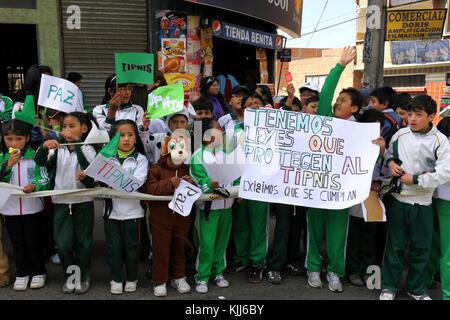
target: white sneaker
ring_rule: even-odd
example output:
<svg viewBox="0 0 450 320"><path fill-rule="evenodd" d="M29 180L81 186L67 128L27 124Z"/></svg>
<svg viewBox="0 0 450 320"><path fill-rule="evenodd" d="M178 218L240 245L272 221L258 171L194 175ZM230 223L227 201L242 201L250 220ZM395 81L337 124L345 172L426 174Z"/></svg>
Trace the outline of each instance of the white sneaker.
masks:
<svg viewBox="0 0 450 320"><path fill-rule="evenodd" d="M313 288L322 288L323 286L322 282L320 278L320 272L315 272L307 270L308 281L308 285L312 287Z"/></svg>
<svg viewBox="0 0 450 320"><path fill-rule="evenodd" d="M329 283L329 290L333 291L331 292L336 292L341 293L343 290L342 284L339 277L335 274L331 272L328 272L327 275L327 280Z"/></svg>
<svg viewBox="0 0 450 320"><path fill-rule="evenodd" d="M25 291L27 288L29 280L29 276L25 276L27 277L16 277L16 278L13 289L16 291Z"/></svg>
<svg viewBox="0 0 450 320"><path fill-rule="evenodd" d="M395 293L387 289L382 289L381 294L380 292L379 300L394 300L395 298Z"/></svg>
<svg viewBox="0 0 450 320"><path fill-rule="evenodd" d="M182 294L190 292L191 288L187 282L185 277L178 279L172 279L170 283L170 284L173 288L177 289L178 292Z"/></svg>
<svg viewBox="0 0 450 320"><path fill-rule="evenodd" d="M416 296L418 295L409 294L411 293L407 292L407 295L411 298L415 300L432 300L430 296L426 293Z"/></svg>
<svg viewBox="0 0 450 320"><path fill-rule="evenodd" d="M196 290L199 294L200 293L204 294L208 292L208 282L204 281L198 281L200 282L196 282Z"/></svg>
<svg viewBox="0 0 450 320"><path fill-rule="evenodd" d="M158 297L163 297L167 296L167 292L166 285L164 282L164 284L156 286L154 286L154 295Z"/></svg>
<svg viewBox="0 0 450 320"><path fill-rule="evenodd" d="M122 294L123 292L123 283L121 282L115 282L113 279L110 283L111 287L110 288L110 292L113 294Z"/></svg>
<svg viewBox="0 0 450 320"><path fill-rule="evenodd" d="M136 281L126 281L125 288L125 292L135 292L137 288L137 286L138 280L134 280Z"/></svg>
<svg viewBox="0 0 450 320"><path fill-rule="evenodd" d="M214 278L213 281L217 286L221 288L225 288L229 286L229 282L222 276L224 275L221 275Z"/></svg>
<svg viewBox="0 0 450 320"><path fill-rule="evenodd" d="M46 282L46 274L42 274L44 275L36 275L32 277L30 287L32 289L38 289L44 287Z"/></svg>

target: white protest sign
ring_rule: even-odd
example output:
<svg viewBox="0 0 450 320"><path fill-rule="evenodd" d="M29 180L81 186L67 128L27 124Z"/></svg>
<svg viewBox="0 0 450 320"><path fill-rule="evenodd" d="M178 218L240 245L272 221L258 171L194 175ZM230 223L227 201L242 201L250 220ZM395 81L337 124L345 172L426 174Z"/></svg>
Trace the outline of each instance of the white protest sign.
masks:
<svg viewBox="0 0 450 320"><path fill-rule="evenodd" d="M209 164L208 159L204 159L202 164L211 179L219 182L220 185L226 185L232 183L239 178L240 178L247 168L246 157L243 146L238 143L242 134L244 136L244 131L242 130L235 134L233 134L232 130L227 130L227 135L232 137L228 141L227 146L231 146L232 151L227 149L224 157L216 158L214 162L210 163Z"/></svg>
<svg viewBox="0 0 450 320"><path fill-rule="evenodd" d="M91 177L96 180L103 182L114 189L121 192L126 194L131 193L137 190L142 183L138 179L128 172L114 159L106 158L102 154L98 154L85 171L84 170L85 174Z"/></svg>
<svg viewBox="0 0 450 320"><path fill-rule="evenodd" d="M255 200L327 209L344 209L364 201L369 195L373 169L379 153L379 147L371 142L380 136L380 123L360 123L333 118L311 115L303 113L264 108L262 109L245 109L245 151L249 167L241 177L239 197Z"/></svg>
<svg viewBox="0 0 450 320"><path fill-rule="evenodd" d="M38 101L38 105L62 111L66 113L75 112L84 112L83 98L82 93L78 87L70 81L60 78L42 74Z"/></svg>
<svg viewBox="0 0 450 320"><path fill-rule="evenodd" d="M3 208L3 207L9 199L11 195L11 194L14 190L11 188L0 188L0 209Z"/></svg>
<svg viewBox="0 0 450 320"><path fill-rule="evenodd" d="M197 187L182 179L180 180L180 184L175 191L172 201L168 205L168 207L181 215L186 217L190 214L192 207L196 200L202 195L202 191Z"/></svg>

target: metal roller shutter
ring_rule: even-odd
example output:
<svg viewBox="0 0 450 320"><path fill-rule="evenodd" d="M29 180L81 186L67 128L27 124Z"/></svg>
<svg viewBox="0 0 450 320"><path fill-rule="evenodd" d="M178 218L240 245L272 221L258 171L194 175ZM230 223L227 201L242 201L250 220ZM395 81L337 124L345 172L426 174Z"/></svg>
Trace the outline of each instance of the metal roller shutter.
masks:
<svg viewBox="0 0 450 320"><path fill-rule="evenodd" d="M83 77L82 86L87 105L91 108L101 103L104 93L104 86L106 78L115 71L114 58L114 52L148 52L148 13L146 0L123 1L119 0L61 0L64 77L70 72L79 72ZM67 13L67 8L72 5L80 6L81 16L81 30L69 30L66 22L72 13Z"/></svg>

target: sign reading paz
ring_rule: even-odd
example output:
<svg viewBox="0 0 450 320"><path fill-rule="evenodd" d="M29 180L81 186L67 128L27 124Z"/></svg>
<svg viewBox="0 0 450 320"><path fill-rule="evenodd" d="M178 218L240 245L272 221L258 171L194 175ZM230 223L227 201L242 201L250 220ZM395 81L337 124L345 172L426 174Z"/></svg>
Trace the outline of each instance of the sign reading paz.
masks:
<svg viewBox="0 0 450 320"><path fill-rule="evenodd" d="M202 195L202 191L197 187L193 185L182 179L179 186L177 188L174 193L174 196L172 200L168 205L168 207L183 216L188 216L190 213L193 205L198 198Z"/></svg>
<svg viewBox="0 0 450 320"><path fill-rule="evenodd" d="M38 101L38 105L47 107L53 109L59 110L66 113L75 112L83 112L84 110L83 98L81 90L73 83L67 80L43 74L42 73Z"/></svg>
<svg viewBox="0 0 450 320"><path fill-rule="evenodd" d="M379 147L371 142L379 137L380 128L378 123L358 123L339 119L273 109L246 109L245 114L245 152L249 166L241 177L239 197L255 200L327 209L343 209L365 201L369 195L373 169L379 153Z"/></svg>
<svg viewBox="0 0 450 320"><path fill-rule="evenodd" d="M115 61L117 80L117 84L126 83L130 83L153 84L154 79L153 78L154 67L153 66L154 62L154 58L153 54L145 53L115 53Z"/></svg>

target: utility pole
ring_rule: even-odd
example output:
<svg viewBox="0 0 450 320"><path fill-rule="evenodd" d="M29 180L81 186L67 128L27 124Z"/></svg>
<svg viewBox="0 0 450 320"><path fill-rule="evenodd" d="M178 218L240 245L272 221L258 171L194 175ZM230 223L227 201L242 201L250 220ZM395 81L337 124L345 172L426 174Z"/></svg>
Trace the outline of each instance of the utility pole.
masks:
<svg viewBox="0 0 450 320"><path fill-rule="evenodd" d="M366 29L363 53L364 70L363 81L363 87L372 90L383 85L384 63L385 36L386 28L386 16L387 0L368 0Z"/></svg>

